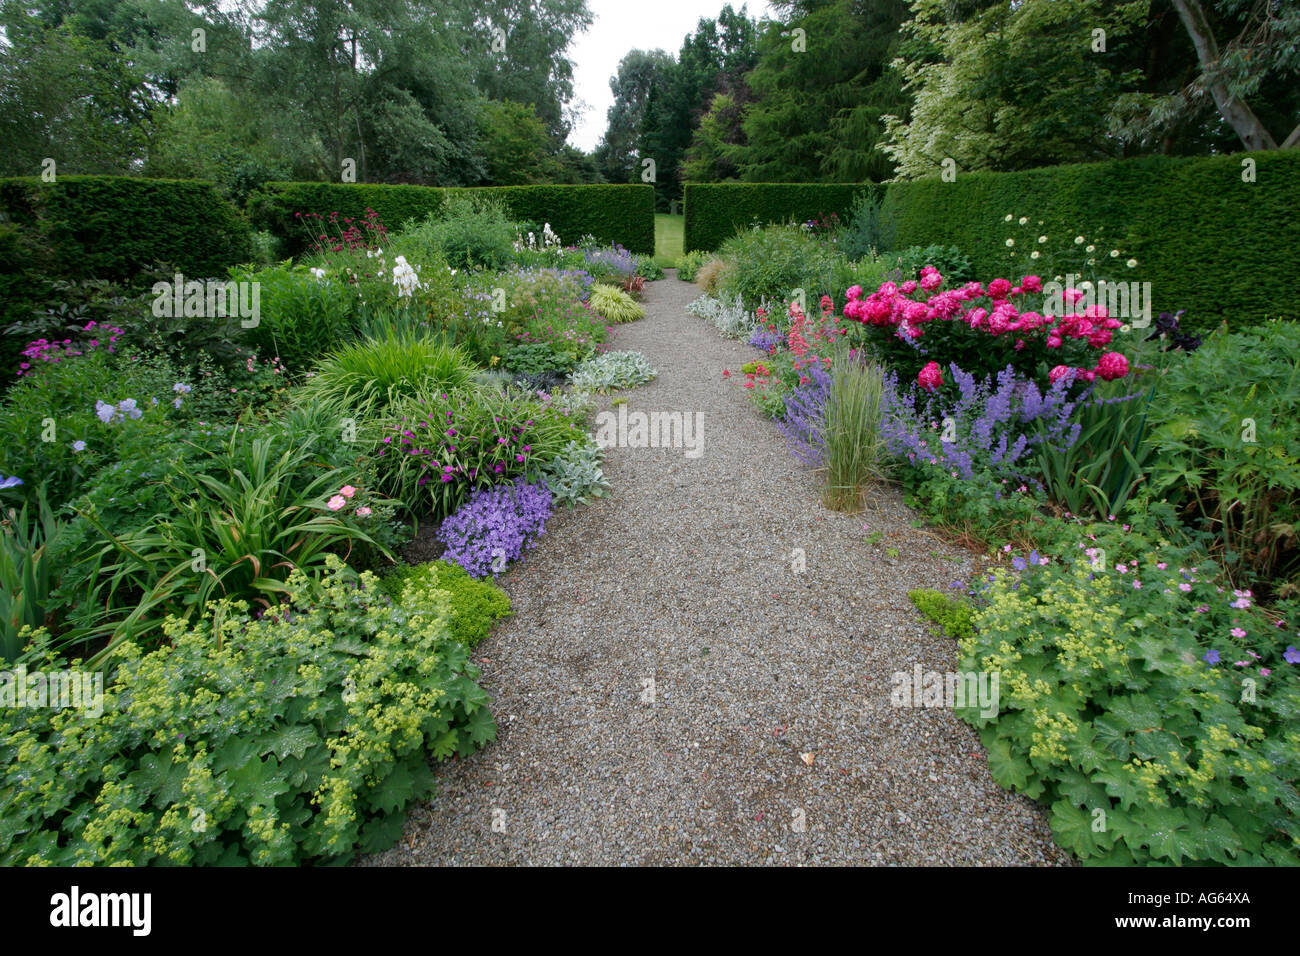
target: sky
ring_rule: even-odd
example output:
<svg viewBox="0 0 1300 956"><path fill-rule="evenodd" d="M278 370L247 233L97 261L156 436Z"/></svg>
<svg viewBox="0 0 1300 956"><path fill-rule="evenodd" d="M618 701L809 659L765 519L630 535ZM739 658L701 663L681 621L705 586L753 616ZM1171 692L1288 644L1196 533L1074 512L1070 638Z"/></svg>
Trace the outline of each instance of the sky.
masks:
<svg viewBox="0 0 1300 956"><path fill-rule="evenodd" d="M662 49L676 57L686 33L693 32L700 18L715 18L728 0L587 0L594 19L591 27L573 40L566 54L574 64L575 104L582 112L568 138L569 144L589 152L597 145L605 130L607 110L613 103L608 81L616 73L619 61L633 49ZM745 11L752 17L775 16L766 0L748 0ZM732 0L733 8L738 9L745 0Z"/></svg>

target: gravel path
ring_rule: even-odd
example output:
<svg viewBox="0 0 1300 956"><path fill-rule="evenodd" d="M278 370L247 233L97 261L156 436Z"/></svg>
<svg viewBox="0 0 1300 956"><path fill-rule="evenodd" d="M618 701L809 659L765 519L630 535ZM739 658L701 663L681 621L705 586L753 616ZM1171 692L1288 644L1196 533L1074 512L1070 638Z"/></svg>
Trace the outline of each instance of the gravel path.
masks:
<svg viewBox="0 0 1300 956"><path fill-rule="evenodd" d="M616 329L612 347L643 351L659 371L657 380L626 394L629 410L702 412L703 454L689 459L681 448L612 448L605 459L613 496L556 516L530 558L500 578L516 610L476 649L499 728L497 740L471 757L438 766L439 796L413 812L395 849L360 860L362 865L483 864L1062 864L1069 858L1054 845L1042 810L992 782L976 733L946 710L896 707L890 703L893 673L955 668L956 646L924 625L905 595L910 587L942 587L970 572L969 557L911 525L915 518L892 489L881 492L865 515L839 515L820 506L815 476L792 459L775 427L752 408L737 380L720 374L756 357L753 349L721 338L710 325L683 312L699 291L669 275L646 289L647 319ZM791 554L804 548L806 572L793 573Z"/></svg>

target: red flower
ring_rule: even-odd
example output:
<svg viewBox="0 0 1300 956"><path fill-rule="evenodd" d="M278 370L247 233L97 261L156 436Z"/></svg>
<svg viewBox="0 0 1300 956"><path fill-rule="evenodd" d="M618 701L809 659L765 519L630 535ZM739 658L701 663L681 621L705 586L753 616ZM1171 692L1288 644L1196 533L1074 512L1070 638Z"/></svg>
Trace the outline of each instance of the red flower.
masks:
<svg viewBox="0 0 1300 956"><path fill-rule="evenodd" d="M922 387L928 390L932 390L943 384L942 374L938 362L932 361L925 365L918 374L918 384Z"/></svg>

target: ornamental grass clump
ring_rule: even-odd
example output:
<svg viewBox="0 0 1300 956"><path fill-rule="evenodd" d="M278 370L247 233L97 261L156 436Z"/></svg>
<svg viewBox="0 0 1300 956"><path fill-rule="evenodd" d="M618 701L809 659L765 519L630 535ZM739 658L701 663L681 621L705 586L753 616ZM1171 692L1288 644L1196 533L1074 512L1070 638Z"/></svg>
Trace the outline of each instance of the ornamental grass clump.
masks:
<svg viewBox="0 0 1300 956"><path fill-rule="evenodd" d="M618 324L638 320L645 317L645 309L624 291L602 284L591 286L589 301L590 308L611 323Z"/></svg>
<svg viewBox="0 0 1300 956"><path fill-rule="evenodd" d="M844 349L835 355L830 368L830 388L826 399L822 436L825 449L823 503L833 510L854 512L861 509L863 495L867 487L885 476L886 443L881 429L882 415L886 401L886 385L883 370L873 362L865 361L855 352Z"/></svg>
<svg viewBox="0 0 1300 956"><path fill-rule="evenodd" d="M502 573L510 562L520 558L525 550L533 547L552 511L553 497L545 481L529 485L521 478L512 483L473 493L464 505L443 521L436 537L445 545L444 560L455 561L475 579Z"/></svg>

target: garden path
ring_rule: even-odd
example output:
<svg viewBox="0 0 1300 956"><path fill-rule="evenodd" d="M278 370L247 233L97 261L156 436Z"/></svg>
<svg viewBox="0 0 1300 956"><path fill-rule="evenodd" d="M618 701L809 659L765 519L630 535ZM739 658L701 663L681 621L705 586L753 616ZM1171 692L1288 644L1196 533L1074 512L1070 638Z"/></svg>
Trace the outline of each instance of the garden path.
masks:
<svg viewBox="0 0 1300 956"><path fill-rule="evenodd" d="M499 727L497 739L475 755L438 766L439 796L413 811L397 847L361 860L363 865L478 864L1062 864L1069 858L1055 846L1041 808L993 783L976 733L947 710L891 706L892 674L955 669L955 643L924 625L905 595L909 587L943 587L971 572L969 557L919 529L895 489L883 490L861 516L829 512L820 505L815 477L789 454L777 429L748 404L739 377L722 377L757 354L683 311L699 291L670 274L646 287L647 318L614 331L612 346L646 353L659 372L654 382L626 393L629 412L678 411L701 414L703 443L698 458L679 448L611 448L605 456L611 496L555 516L536 550L500 579L516 611L475 650ZM792 571L794 549L802 548L807 570Z"/></svg>

